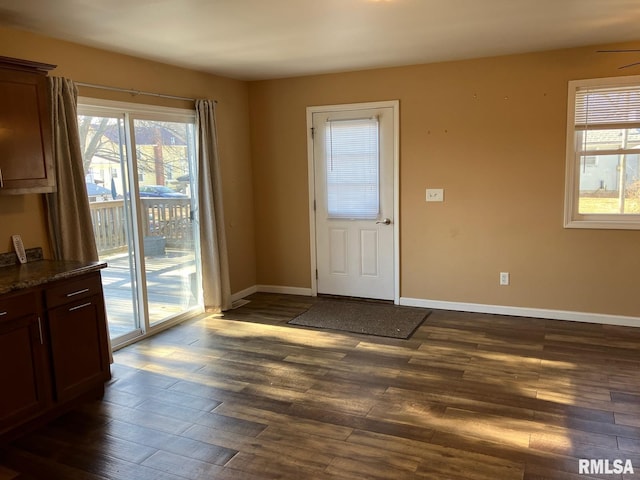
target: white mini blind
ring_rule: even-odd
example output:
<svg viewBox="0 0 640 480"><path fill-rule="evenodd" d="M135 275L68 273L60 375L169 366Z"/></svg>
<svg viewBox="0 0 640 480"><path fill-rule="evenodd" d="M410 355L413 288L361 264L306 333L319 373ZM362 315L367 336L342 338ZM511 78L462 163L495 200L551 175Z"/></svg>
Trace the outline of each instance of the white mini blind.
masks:
<svg viewBox="0 0 640 480"><path fill-rule="evenodd" d="M379 126L377 118L362 118L364 119L328 120L326 124L326 166L327 208L329 218L374 219L379 216Z"/></svg>
<svg viewBox="0 0 640 480"><path fill-rule="evenodd" d="M594 126L598 128L621 128L640 127L640 85L627 85L612 87L580 87L576 90L575 107L575 129L584 129Z"/></svg>

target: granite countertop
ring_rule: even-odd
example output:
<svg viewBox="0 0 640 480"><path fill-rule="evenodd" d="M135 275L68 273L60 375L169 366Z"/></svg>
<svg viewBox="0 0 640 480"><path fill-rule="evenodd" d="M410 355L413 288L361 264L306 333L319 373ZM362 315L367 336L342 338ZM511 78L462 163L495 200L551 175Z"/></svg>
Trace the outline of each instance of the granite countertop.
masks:
<svg viewBox="0 0 640 480"><path fill-rule="evenodd" d="M24 265L15 262L11 263L5 258L3 263L3 256L16 254L0 254L0 295L20 289L37 286L57 280L69 278L105 268L107 264L101 261L89 262L48 260L42 259L41 249L39 256L36 249L31 249L27 251L28 262Z"/></svg>

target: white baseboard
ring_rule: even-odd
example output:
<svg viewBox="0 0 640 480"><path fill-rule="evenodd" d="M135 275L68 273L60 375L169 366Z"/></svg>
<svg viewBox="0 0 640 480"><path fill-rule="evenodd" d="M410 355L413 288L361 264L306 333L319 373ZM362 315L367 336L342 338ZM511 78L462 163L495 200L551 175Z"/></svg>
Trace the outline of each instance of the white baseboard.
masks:
<svg viewBox="0 0 640 480"><path fill-rule="evenodd" d="M312 288L290 287L285 286L263 285L257 285L257 291L260 292L281 294L285 294L307 296L312 296Z"/></svg>
<svg viewBox="0 0 640 480"><path fill-rule="evenodd" d="M401 297L399 304L405 306L489 314L573 321L599 324L640 327L640 317L635 317L582 312L533 308L444 301L424 299ZM270 285L256 285L232 294L232 301L237 301L257 292L297 295L304 296L312 296L312 288L306 288Z"/></svg>
<svg viewBox="0 0 640 480"><path fill-rule="evenodd" d="M292 287L272 285L255 285L240 291L232 294L231 298L232 302L242 299L252 294L259 292L281 294L285 294L305 296L312 296L312 292L311 288Z"/></svg>
<svg viewBox="0 0 640 480"><path fill-rule="evenodd" d="M464 303L444 301L401 297L399 305L428 308L457 311L527 317L573 321L611 325L640 327L640 317L621 316L604 314L546 309L506 306L470 303Z"/></svg>
<svg viewBox="0 0 640 480"><path fill-rule="evenodd" d="M242 299L248 296L257 292L258 290L256 285L250 287L240 291L232 294L231 297L231 301L234 302Z"/></svg>

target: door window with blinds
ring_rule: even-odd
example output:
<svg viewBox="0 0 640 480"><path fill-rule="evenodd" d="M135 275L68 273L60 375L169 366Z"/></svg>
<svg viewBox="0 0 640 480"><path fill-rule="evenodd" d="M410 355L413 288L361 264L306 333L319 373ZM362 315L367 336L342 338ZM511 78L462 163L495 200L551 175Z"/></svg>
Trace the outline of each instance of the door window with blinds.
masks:
<svg viewBox="0 0 640 480"><path fill-rule="evenodd" d="M377 219L380 210L379 187L380 176L379 129L378 117L372 118L327 120L325 127L327 210L329 218L352 219Z"/></svg>
<svg viewBox="0 0 640 480"><path fill-rule="evenodd" d="M605 79L573 81L569 83L569 96L565 222L566 227L640 229L640 76Z"/></svg>

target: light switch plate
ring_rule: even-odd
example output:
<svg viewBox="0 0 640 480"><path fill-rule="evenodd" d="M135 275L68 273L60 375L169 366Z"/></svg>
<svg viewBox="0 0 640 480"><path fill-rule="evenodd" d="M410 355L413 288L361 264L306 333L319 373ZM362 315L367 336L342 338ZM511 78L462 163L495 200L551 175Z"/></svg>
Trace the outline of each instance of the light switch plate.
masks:
<svg viewBox="0 0 640 480"><path fill-rule="evenodd" d="M441 189L432 189L428 188L427 190L426 188L426 201L429 202L443 202L444 200L444 189L440 188Z"/></svg>

